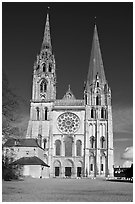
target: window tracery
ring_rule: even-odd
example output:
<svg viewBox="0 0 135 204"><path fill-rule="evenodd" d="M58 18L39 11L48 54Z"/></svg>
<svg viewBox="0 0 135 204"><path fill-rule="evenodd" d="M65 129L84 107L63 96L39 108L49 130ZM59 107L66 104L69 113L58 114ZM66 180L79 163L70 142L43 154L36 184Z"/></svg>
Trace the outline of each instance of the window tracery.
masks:
<svg viewBox="0 0 135 204"><path fill-rule="evenodd" d="M79 127L80 123L79 117L73 113L67 112L65 113L64 113L59 116L57 122L58 120L58 127L60 131L66 134L72 133L77 131Z"/></svg>

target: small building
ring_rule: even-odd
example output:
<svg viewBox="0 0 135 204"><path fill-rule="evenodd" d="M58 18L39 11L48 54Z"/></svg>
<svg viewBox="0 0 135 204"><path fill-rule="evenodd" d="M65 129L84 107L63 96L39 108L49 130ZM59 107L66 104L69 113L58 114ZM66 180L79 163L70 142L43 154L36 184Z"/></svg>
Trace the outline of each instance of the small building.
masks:
<svg viewBox="0 0 135 204"><path fill-rule="evenodd" d="M17 164L23 166L23 170L22 174L25 176L31 176L37 178L41 178L39 177L45 178L49 177L49 172L47 163L48 163L46 154L46 150L39 146L38 141L32 138L26 139L19 139L11 138L7 140L7 141L3 146L3 156L5 163L7 160L9 164Z"/></svg>

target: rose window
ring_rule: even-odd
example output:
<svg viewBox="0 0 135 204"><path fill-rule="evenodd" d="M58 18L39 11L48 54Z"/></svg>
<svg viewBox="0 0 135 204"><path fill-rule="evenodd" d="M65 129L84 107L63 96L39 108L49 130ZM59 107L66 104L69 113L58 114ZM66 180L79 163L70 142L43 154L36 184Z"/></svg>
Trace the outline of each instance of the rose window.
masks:
<svg viewBox="0 0 135 204"><path fill-rule="evenodd" d="M74 132L78 130L80 122L79 117L73 113L67 112L62 114L58 117L58 127L60 131L66 134L69 134Z"/></svg>

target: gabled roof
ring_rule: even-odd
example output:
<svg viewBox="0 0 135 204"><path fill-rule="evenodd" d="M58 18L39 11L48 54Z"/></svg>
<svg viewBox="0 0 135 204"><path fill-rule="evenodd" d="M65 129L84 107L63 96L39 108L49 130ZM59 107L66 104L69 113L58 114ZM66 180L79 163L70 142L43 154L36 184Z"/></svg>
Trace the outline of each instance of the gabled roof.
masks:
<svg viewBox="0 0 135 204"><path fill-rule="evenodd" d="M36 140L31 138L25 139L20 139L10 138L10 140L9 138L3 146L4 147L16 147L14 146L21 147L39 147L39 146Z"/></svg>
<svg viewBox="0 0 135 204"><path fill-rule="evenodd" d="M19 165L17 164L22 165L40 165L48 167L51 167L44 162L44 161L39 158L35 156L33 157L23 157L9 164L12 165Z"/></svg>
<svg viewBox="0 0 135 204"><path fill-rule="evenodd" d="M72 92L70 88L70 84L68 87L68 89L62 100L76 100L76 99Z"/></svg>

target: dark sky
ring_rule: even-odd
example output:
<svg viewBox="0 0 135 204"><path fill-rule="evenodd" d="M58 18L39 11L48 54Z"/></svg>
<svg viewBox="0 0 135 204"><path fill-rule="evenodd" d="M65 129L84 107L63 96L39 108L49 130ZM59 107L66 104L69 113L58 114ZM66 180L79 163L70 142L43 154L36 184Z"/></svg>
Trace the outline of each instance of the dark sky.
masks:
<svg viewBox="0 0 135 204"><path fill-rule="evenodd" d="M87 77L90 56L94 27L94 18L96 15L96 22L98 30L100 45L104 64L105 74L112 91L112 102L114 111L114 115L120 123L120 127L114 124L114 132L118 134L123 132L127 136L119 136L120 139L127 137L126 138L129 143L128 136L131 140L130 144L124 143L124 148L128 145L132 145L131 135L129 136L132 132L132 108L133 74L132 62L133 46L133 12L132 3L97 3L99 2L93 3L89 2L85 3L59 3L45 3L2 3L2 60L3 70L5 70L7 74L10 83L15 92L26 100L29 108L29 103L31 96L33 65L37 55L40 51L43 36L46 17L47 7L50 6L50 21L52 45L56 60L57 88L57 98L62 98L68 88L68 84L71 84L71 89L76 97L77 98L83 98L83 84ZM123 125L126 127L127 135L121 127ZM127 131L130 127L131 129Z"/></svg>

